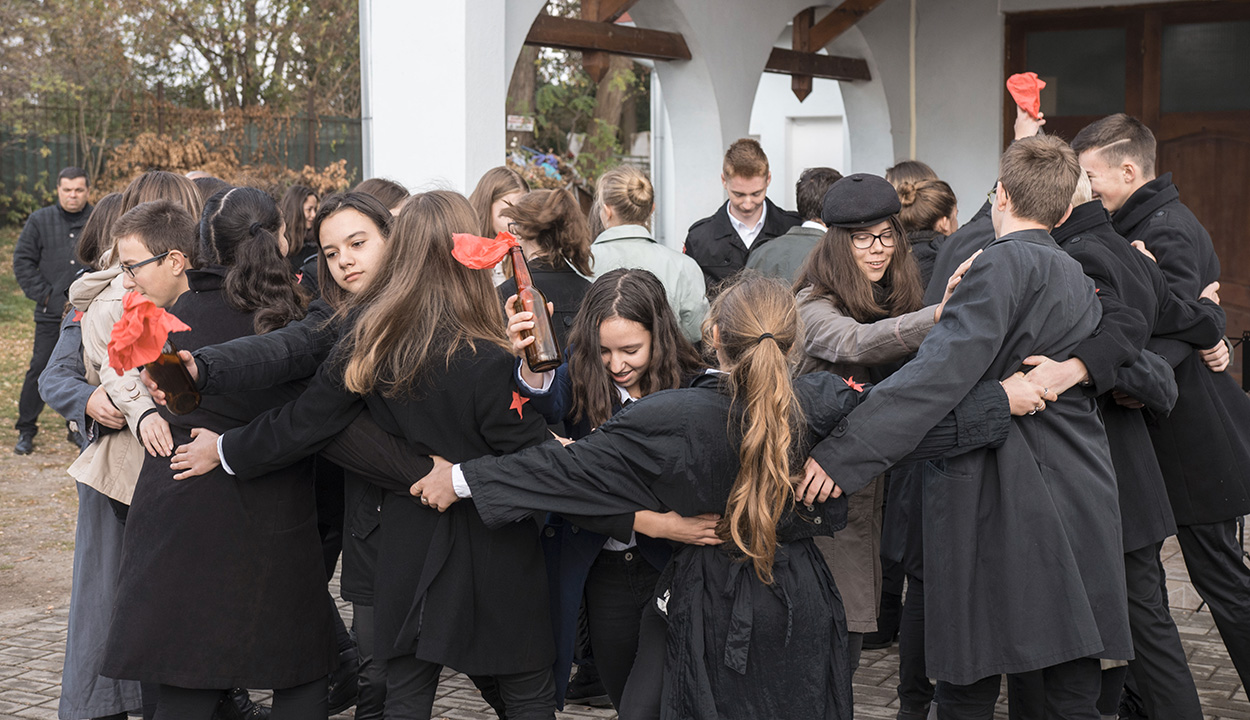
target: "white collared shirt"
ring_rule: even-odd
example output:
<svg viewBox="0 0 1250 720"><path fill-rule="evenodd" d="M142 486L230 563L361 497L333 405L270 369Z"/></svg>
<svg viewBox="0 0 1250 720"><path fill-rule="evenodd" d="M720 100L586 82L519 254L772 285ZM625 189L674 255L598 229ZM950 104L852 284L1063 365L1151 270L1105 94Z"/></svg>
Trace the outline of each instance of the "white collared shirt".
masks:
<svg viewBox="0 0 1250 720"><path fill-rule="evenodd" d="M812 220L802 222L801 227L819 230L824 233L827 229L827 226L818 221Z"/></svg>
<svg viewBox="0 0 1250 720"><path fill-rule="evenodd" d="M750 249L754 241L758 236L762 230L766 218L767 210L767 204L761 204L761 214L757 223L752 227L748 227L746 224L735 217L730 208L727 201L726 208L731 224L746 247Z"/></svg>

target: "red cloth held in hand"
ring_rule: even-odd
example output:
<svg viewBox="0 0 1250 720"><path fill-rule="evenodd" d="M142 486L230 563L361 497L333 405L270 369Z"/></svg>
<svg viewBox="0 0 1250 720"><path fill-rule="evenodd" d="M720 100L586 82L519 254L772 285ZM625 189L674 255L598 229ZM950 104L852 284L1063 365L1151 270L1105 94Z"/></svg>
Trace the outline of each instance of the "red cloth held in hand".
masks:
<svg viewBox="0 0 1250 720"><path fill-rule="evenodd" d="M1040 90L1046 86L1045 82L1039 79L1036 73L1032 72L1013 74L1007 81L1006 85L1016 104L1027 112L1033 119L1038 119L1040 115Z"/></svg>
<svg viewBox="0 0 1250 720"><path fill-rule="evenodd" d="M501 261L507 254L509 248L519 244L515 236L506 231L499 233L494 240L466 233L453 233L454 248L453 253L454 258L464 266L474 269L485 269L493 267Z"/></svg>
<svg viewBox="0 0 1250 720"><path fill-rule="evenodd" d="M122 318L114 325L107 347L110 365L118 374L156 360L160 355L170 333L191 330L189 326L165 310L156 306L150 299L132 290L124 296Z"/></svg>

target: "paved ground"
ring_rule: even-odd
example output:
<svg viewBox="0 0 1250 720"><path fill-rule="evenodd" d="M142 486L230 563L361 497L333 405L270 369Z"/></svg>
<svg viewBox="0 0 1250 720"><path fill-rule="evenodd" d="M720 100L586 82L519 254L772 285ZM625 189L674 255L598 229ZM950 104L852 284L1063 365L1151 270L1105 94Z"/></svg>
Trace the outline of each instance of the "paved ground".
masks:
<svg viewBox="0 0 1250 720"><path fill-rule="evenodd" d="M66 633L68 597L55 604L0 613L0 718L55 719ZM1208 718L1250 720L1250 703L1207 611L1174 603L1174 613ZM856 716L865 719L893 719L897 710L897 652L893 649L866 651L855 680ZM435 715L448 720L490 720L494 717L466 677L448 672L440 686ZM1192 600L1192 589L1173 541L1163 548L1172 597L1177 601ZM611 711L572 706L558 716L563 720L616 717ZM1007 718L1005 706L1001 706L996 718ZM344 607L345 618L350 618L350 607ZM265 700L264 693L256 693L257 700ZM341 717L353 717L350 711Z"/></svg>

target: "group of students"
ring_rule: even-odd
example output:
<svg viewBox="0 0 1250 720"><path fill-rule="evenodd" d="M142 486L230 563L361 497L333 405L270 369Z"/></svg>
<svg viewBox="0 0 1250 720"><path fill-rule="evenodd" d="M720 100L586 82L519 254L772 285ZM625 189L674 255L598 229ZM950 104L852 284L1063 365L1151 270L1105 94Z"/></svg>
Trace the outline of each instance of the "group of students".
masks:
<svg viewBox="0 0 1250 720"><path fill-rule="evenodd" d="M413 194L382 179L325 198L297 185L279 202L259 189L153 171L97 203L78 248L84 266L41 388L50 405L88 430L90 444L72 468L81 499L61 717L258 717L244 688L274 688L272 718L322 718L354 701L357 717L429 718L443 667L466 673L501 718L550 718L592 662L621 718L853 717L851 682L866 636L891 635L889 598L906 594L900 626L900 718L991 718L1004 673L1016 717L1097 719L1127 696L1156 718L1202 717L1168 608L1158 547L1177 527L1195 585L1208 601L1240 673L1250 573L1228 542L1250 496L1239 469L1250 402L1226 377L1214 252L1166 176L1153 178L1153 137L1134 119L1114 115L1090 126L1070 147L1022 115L987 204L959 229L954 193L922 163L901 163L883 177L812 168L799 179L797 216L767 202L768 160L754 141L737 141L724 158L725 207L691 228L684 255L656 243L648 229L655 194L644 173L626 165L603 173L588 218L567 190L533 190L510 168L489 170L469 198L445 189ZM192 328L171 336L203 399L193 413L172 415L150 377L109 367L106 346L128 291L139 292ZM535 373L523 359L536 316L516 309L508 268L473 270L456 260L457 234L493 237L506 230L517 237L566 355L557 370ZM341 595L354 606L350 633L326 588L341 555Z"/></svg>

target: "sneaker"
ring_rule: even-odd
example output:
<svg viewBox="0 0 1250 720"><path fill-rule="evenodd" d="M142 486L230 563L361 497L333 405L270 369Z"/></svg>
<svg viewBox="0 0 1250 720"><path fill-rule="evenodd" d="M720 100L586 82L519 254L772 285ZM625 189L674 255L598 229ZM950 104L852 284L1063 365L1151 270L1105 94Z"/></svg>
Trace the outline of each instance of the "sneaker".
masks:
<svg viewBox="0 0 1250 720"><path fill-rule="evenodd" d="M27 455L32 453L33 449L33 442L34 432L22 432L19 436L19 438L14 447L14 453L18 455Z"/></svg>

